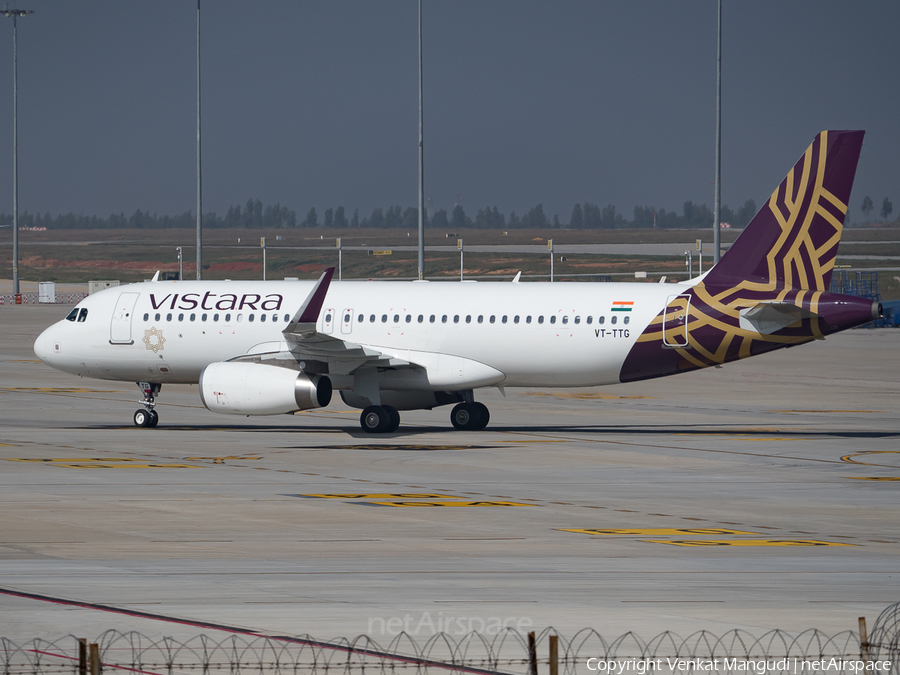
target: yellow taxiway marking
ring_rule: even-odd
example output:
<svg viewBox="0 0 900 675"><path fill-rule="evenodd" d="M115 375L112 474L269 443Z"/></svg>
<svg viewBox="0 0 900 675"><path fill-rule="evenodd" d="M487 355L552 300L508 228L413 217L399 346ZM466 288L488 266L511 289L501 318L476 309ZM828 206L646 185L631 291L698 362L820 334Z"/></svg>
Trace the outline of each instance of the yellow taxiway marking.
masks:
<svg viewBox="0 0 900 675"><path fill-rule="evenodd" d="M227 460L234 460L245 461L262 459L262 456L222 456L218 457L185 457L184 459L188 461L212 461L216 464L222 464Z"/></svg>
<svg viewBox="0 0 900 675"><path fill-rule="evenodd" d="M522 395L527 396L550 397L584 400L621 400L644 399L650 400L655 397L641 396L625 396L601 394L592 393L548 392L529 392Z"/></svg>
<svg viewBox="0 0 900 675"><path fill-rule="evenodd" d="M124 458L60 458L48 459L14 458L3 458L7 461L42 463L50 466L85 469L90 468L203 468L195 465L170 463L151 463L144 459Z"/></svg>
<svg viewBox="0 0 900 675"><path fill-rule="evenodd" d="M881 481L900 481L900 477L848 477L848 478L856 480Z"/></svg>
<svg viewBox="0 0 900 675"><path fill-rule="evenodd" d="M520 507L535 506L537 505L503 501L449 501L445 502L425 501L407 502L409 501L381 501L377 502L355 502L359 504L373 506L398 507Z"/></svg>
<svg viewBox="0 0 900 675"><path fill-rule="evenodd" d="M882 413L885 411L875 410L770 410L766 412L793 413L863 413Z"/></svg>
<svg viewBox="0 0 900 675"><path fill-rule="evenodd" d="M650 536L685 535L723 535L727 534L740 535L758 535L759 533L717 528L622 528L608 529L580 528L578 529L560 529L560 531L597 535L627 535Z"/></svg>
<svg viewBox="0 0 900 675"><path fill-rule="evenodd" d="M381 499L385 500L398 499L404 500L409 499L465 499L462 497L451 495L432 493L349 493L347 494L299 494L300 497L328 499Z"/></svg>
<svg viewBox="0 0 900 675"><path fill-rule="evenodd" d="M824 546L858 546L854 544L849 544L816 540L797 540L751 539L741 540L639 540L648 543L665 544L688 547L738 546L764 546L787 547Z"/></svg>
<svg viewBox="0 0 900 675"><path fill-rule="evenodd" d="M40 392L41 393L123 393L125 392L110 390L102 390L80 387L3 387L2 391Z"/></svg>
<svg viewBox="0 0 900 675"><path fill-rule="evenodd" d="M893 451L888 450L886 451L865 451L842 456L840 461L856 464L870 466L880 466L884 467L897 468L896 465L888 465L876 464L868 462L859 461L852 458L864 456L886 454L900 454L900 451L895 450Z"/></svg>

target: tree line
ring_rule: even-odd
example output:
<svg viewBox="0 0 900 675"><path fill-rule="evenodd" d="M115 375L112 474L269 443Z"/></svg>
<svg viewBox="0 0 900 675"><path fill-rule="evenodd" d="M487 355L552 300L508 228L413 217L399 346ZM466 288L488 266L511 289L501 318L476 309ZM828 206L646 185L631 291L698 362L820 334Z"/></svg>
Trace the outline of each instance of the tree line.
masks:
<svg viewBox="0 0 900 675"><path fill-rule="evenodd" d="M426 216L426 227L437 229L578 229L685 228L696 229L713 227L713 211L706 205L686 201L681 213L645 206L635 206L630 218L618 211L614 205L601 206L590 202L575 204L567 221L562 222L557 215L549 217L540 203L520 215L513 211L506 215L494 207L479 208L472 216L459 203L450 210L440 209ZM229 207L225 214L210 212L203 215L203 228L283 229L304 228L374 228L415 230L418 225L418 210L414 207L403 208L399 205L375 208L368 216L360 216L358 208L351 213L343 206L325 209L321 217L314 207L302 219L294 211L279 204L265 205L259 200L249 199L246 204ZM146 229L195 228L196 219L190 210L175 216L157 214L138 209L133 215L113 214L105 218L72 213L59 215L22 213L19 217L20 227L45 227L49 229L110 229L129 228ZM746 226L757 210L755 202L751 199L735 210L723 205L721 209L721 222L740 228ZM7 226L12 222L12 215L0 213L0 225ZM890 213L890 203L886 200L885 210Z"/></svg>

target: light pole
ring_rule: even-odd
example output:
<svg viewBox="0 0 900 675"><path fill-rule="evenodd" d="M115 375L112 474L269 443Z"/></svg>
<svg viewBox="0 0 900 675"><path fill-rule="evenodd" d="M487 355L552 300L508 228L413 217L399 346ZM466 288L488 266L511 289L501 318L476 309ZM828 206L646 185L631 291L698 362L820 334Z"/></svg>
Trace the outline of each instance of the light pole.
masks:
<svg viewBox="0 0 900 675"><path fill-rule="evenodd" d="M336 247L338 250L339 264L338 268L339 276L339 280L342 280L342 247L341 238L336 238Z"/></svg>
<svg viewBox="0 0 900 675"><path fill-rule="evenodd" d="M14 32L14 72L13 89L14 97L13 142L13 252L13 291L16 301L20 300L20 288L18 264L19 260L18 247L18 180L17 157L17 19L28 14L33 14L33 10L7 9L1 10L4 16L13 18Z"/></svg>
<svg viewBox="0 0 900 675"><path fill-rule="evenodd" d="M200 0L197 0L197 210L196 233L196 279L201 281L202 273L202 191L201 168L201 86L200 33Z"/></svg>
<svg viewBox="0 0 900 675"><path fill-rule="evenodd" d="M460 280L463 281L464 269L464 246L463 239L458 239L458 247L460 251Z"/></svg>
<svg viewBox="0 0 900 675"><path fill-rule="evenodd" d="M423 77L422 54L422 0L418 1L418 45L419 125L418 156L419 173L418 226L418 280L424 280L424 168L423 145Z"/></svg>
<svg viewBox="0 0 900 675"><path fill-rule="evenodd" d="M554 257L553 240L549 238L548 243L548 249L550 253L550 282L552 283L554 280Z"/></svg>
<svg viewBox="0 0 900 675"><path fill-rule="evenodd" d="M179 281L183 281L183 251L181 246L175 248L178 256L179 268Z"/></svg>
<svg viewBox="0 0 900 675"><path fill-rule="evenodd" d="M719 263L720 255L720 232L721 226L720 221L721 183L721 66L722 44L722 0L718 0L717 60L716 120L716 144L714 214L714 237L713 264Z"/></svg>

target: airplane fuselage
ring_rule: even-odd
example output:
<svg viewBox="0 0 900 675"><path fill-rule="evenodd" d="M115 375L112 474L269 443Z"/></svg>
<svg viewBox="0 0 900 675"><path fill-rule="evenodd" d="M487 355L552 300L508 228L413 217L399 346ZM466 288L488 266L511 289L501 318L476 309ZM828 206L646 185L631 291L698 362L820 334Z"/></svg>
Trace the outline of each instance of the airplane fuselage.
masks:
<svg viewBox="0 0 900 675"><path fill-rule="evenodd" d="M460 357L482 372L458 373L458 386L453 387L453 372L446 373L437 388L450 389L477 386L591 386L617 383L623 362L637 338L672 297L688 286L678 284L610 283L390 282L332 282L316 330L439 371L441 357ZM196 383L206 365L252 353L277 352L286 348L282 331L314 285L309 281L188 281L180 282L146 282L104 290L84 300L77 308L87 310L85 321L61 321L47 329L36 345L36 352L60 370L91 378L169 383ZM445 358L449 371L458 365Z"/></svg>

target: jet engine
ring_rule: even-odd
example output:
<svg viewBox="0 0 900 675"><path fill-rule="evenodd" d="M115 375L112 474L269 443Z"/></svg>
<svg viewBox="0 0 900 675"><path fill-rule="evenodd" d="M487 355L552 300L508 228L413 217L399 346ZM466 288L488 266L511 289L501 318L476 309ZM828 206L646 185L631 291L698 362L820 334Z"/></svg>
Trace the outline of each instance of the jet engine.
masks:
<svg viewBox="0 0 900 675"><path fill-rule="evenodd" d="M331 403L332 385L330 379L323 375L309 375L291 369L257 363L237 362L214 362L205 367L200 376L199 385L201 400L205 407L211 411L224 414L247 415L272 415L323 407Z"/></svg>

